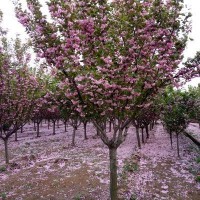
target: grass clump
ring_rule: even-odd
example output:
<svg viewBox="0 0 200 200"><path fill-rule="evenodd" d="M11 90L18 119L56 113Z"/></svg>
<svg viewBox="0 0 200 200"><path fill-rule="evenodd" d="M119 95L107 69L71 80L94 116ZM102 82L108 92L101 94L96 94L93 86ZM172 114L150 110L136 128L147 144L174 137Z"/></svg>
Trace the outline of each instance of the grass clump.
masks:
<svg viewBox="0 0 200 200"><path fill-rule="evenodd" d="M123 168L123 171L130 172L134 172L138 170L138 164L134 162L131 161L127 163L126 162Z"/></svg>
<svg viewBox="0 0 200 200"><path fill-rule="evenodd" d="M5 166L0 166L0 173L5 172L7 170Z"/></svg>

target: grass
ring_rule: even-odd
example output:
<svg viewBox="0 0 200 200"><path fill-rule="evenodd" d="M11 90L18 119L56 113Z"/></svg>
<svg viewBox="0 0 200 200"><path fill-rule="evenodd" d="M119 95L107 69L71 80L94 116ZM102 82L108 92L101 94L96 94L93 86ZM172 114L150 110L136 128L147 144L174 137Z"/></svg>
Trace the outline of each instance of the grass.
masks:
<svg viewBox="0 0 200 200"><path fill-rule="evenodd" d="M123 171L129 172L133 172L138 171L138 164L134 162L131 161L127 163L126 162L123 168Z"/></svg>
<svg viewBox="0 0 200 200"><path fill-rule="evenodd" d="M135 194L132 194L130 198L130 200L137 200L137 198Z"/></svg>
<svg viewBox="0 0 200 200"><path fill-rule="evenodd" d="M196 160L197 163L200 163L200 158L199 156Z"/></svg>
<svg viewBox="0 0 200 200"><path fill-rule="evenodd" d="M196 181L199 182L200 182L200 175L197 175L196 177Z"/></svg>
<svg viewBox="0 0 200 200"><path fill-rule="evenodd" d="M1 200L5 200L7 197L5 192L4 192L0 194L0 197L3 199Z"/></svg>
<svg viewBox="0 0 200 200"><path fill-rule="evenodd" d="M81 193L76 194L73 198L73 200L81 200L83 196Z"/></svg>
<svg viewBox="0 0 200 200"><path fill-rule="evenodd" d="M3 172L5 172L7 170L5 166L0 166L0 173Z"/></svg>

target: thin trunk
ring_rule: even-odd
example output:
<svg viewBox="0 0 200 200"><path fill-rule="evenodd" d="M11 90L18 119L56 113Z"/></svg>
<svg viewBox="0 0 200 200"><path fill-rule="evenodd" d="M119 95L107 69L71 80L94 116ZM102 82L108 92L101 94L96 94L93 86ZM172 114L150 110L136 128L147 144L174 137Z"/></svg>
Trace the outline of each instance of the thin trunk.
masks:
<svg viewBox="0 0 200 200"><path fill-rule="evenodd" d="M87 136L87 123L88 122L84 123L84 139L87 140L88 139Z"/></svg>
<svg viewBox="0 0 200 200"><path fill-rule="evenodd" d="M56 123L57 122L53 121L53 135L55 135L56 134L55 129Z"/></svg>
<svg viewBox="0 0 200 200"><path fill-rule="evenodd" d="M16 130L15 135L15 141L18 141L18 135Z"/></svg>
<svg viewBox="0 0 200 200"><path fill-rule="evenodd" d="M149 132L148 125L145 126L146 132L146 136L148 140L149 137Z"/></svg>
<svg viewBox="0 0 200 200"><path fill-rule="evenodd" d="M110 165L110 196L111 200L116 200L118 199L117 194L117 188L118 190L117 185L117 149L115 148L109 148Z"/></svg>
<svg viewBox="0 0 200 200"><path fill-rule="evenodd" d="M75 146L75 140L76 130L78 129L74 128L73 129L72 142L72 146Z"/></svg>
<svg viewBox="0 0 200 200"><path fill-rule="evenodd" d="M97 136L99 136L99 129L97 127L96 130Z"/></svg>
<svg viewBox="0 0 200 200"><path fill-rule="evenodd" d="M8 139L4 139L5 153L5 160L6 164L9 164L9 160L8 147Z"/></svg>
<svg viewBox="0 0 200 200"><path fill-rule="evenodd" d="M65 120L64 122L65 132L67 132L67 124Z"/></svg>
<svg viewBox="0 0 200 200"><path fill-rule="evenodd" d="M50 120L48 120L48 130L50 127Z"/></svg>
<svg viewBox="0 0 200 200"><path fill-rule="evenodd" d="M140 128L136 127L136 135L138 143L139 150L140 148L141 150L141 145L139 133L139 129Z"/></svg>
<svg viewBox="0 0 200 200"><path fill-rule="evenodd" d="M36 131L36 124L34 120L34 131Z"/></svg>
<svg viewBox="0 0 200 200"><path fill-rule="evenodd" d="M112 126L112 124L110 120L109 122L109 132L111 132Z"/></svg>
<svg viewBox="0 0 200 200"><path fill-rule="evenodd" d="M150 130L154 129L153 128L153 123L151 121L150 126Z"/></svg>
<svg viewBox="0 0 200 200"><path fill-rule="evenodd" d="M40 137L39 133L40 127L39 128L40 123L38 121L37 123L37 137Z"/></svg>
<svg viewBox="0 0 200 200"><path fill-rule="evenodd" d="M179 144L179 135L180 134L176 133L177 141L177 151L178 157L180 157Z"/></svg>
<svg viewBox="0 0 200 200"><path fill-rule="evenodd" d="M23 126L21 126L21 133L23 133Z"/></svg>
<svg viewBox="0 0 200 200"><path fill-rule="evenodd" d="M142 143L144 143L144 128L141 128L142 134Z"/></svg>
<svg viewBox="0 0 200 200"><path fill-rule="evenodd" d="M173 144L172 135L172 131L171 130L169 131L170 137L171 148L173 148Z"/></svg>

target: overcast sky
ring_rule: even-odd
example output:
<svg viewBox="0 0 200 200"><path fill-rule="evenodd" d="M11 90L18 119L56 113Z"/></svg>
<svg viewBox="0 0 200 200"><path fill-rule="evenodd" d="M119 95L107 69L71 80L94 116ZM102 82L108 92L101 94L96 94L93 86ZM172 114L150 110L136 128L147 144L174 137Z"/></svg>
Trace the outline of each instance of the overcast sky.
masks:
<svg viewBox="0 0 200 200"><path fill-rule="evenodd" d="M191 37L195 40L189 42L186 50L185 51L185 58L194 56L195 52L199 50L200 50L200 4L200 0L184 0L185 4L187 4L188 8L190 8L190 10L193 16L192 17L192 30ZM13 38L16 34L20 34L23 39L27 37L25 33L25 31L21 24L18 23L15 17L14 11L14 7L12 3L12 0L0 0L0 10L2 10L4 14L4 17L3 26L9 30L9 36ZM200 78L197 78L192 80L189 84L192 85L196 85L200 82ZM44 4L45 0L39 0ZM20 2L25 2L25 0L20 0Z"/></svg>

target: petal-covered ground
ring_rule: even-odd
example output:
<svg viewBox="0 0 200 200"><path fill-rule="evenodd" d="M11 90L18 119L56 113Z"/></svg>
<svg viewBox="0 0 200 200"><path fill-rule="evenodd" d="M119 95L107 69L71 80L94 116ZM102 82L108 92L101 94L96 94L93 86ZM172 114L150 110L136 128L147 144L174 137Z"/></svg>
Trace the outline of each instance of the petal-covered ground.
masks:
<svg viewBox="0 0 200 200"><path fill-rule="evenodd" d="M151 137L147 142L140 152L141 159L140 160L138 173L129 176L128 180L128 184L130 189L132 188L131 193L135 195L136 199L145 200L152 200L150 199L158 200L162 199L169 200L200 200L200 184L194 179L200 172L200 163L198 163L198 159L200 156L200 151L190 140L185 137L180 135L180 147L181 157L179 158L177 157L176 146L176 141L174 137L174 143L172 149L169 141L169 137L163 129L162 126L159 125L155 127L154 132Z"/></svg>
<svg viewBox="0 0 200 200"><path fill-rule="evenodd" d="M188 132L196 139L200 142L200 128L199 124L195 123L190 123L190 125L187 129Z"/></svg>
<svg viewBox="0 0 200 200"><path fill-rule="evenodd" d="M18 142L14 142L14 136L10 139L9 146L11 163L8 167L4 165L4 148L2 140L0 144L0 199L17 200L21 199L26 200L76 200L80 199L91 200L107 200L109 196L109 170L108 149L96 135L96 131L92 124L88 124L87 131L89 140L84 140L82 126L77 130L75 147L71 147L72 127L68 127L68 131L64 133L64 126L60 123L60 127L56 129L56 135L52 136L52 125L49 130L46 123L41 126L41 137L37 138L32 124L24 126L24 132L18 134ZM157 199L176 200L199 200L200 194L200 185L195 179L198 174L200 165L197 161L199 154L198 150L193 143L184 137L180 137L180 144L181 158L177 158L175 139L173 149L171 149L168 133L166 134L161 125L156 125L154 129L150 132L150 139L143 145L141 150L137 149L135 132L135 128L130 128L128 137L118 150L119 180L119 188L120 198L126 200L130 199L147 200Z"/></svg>

